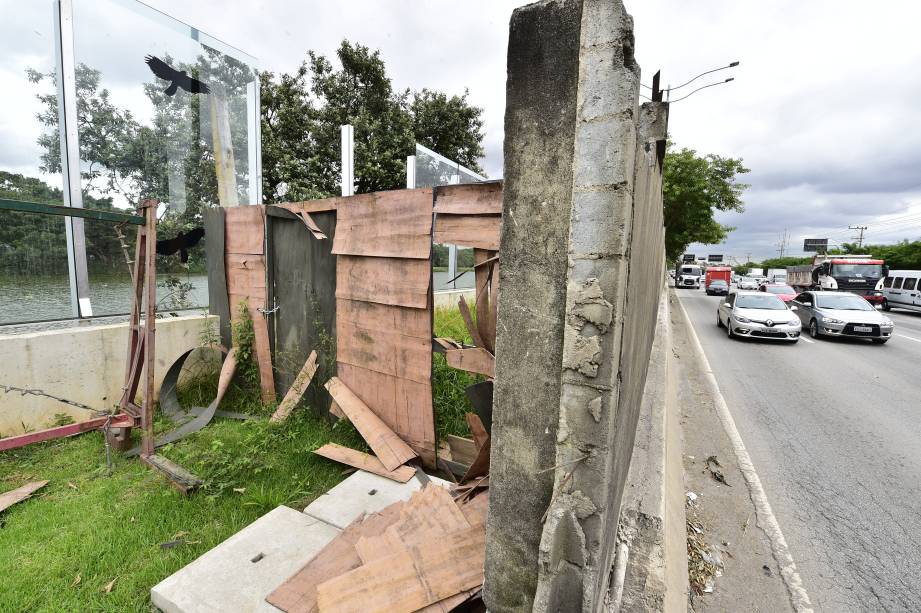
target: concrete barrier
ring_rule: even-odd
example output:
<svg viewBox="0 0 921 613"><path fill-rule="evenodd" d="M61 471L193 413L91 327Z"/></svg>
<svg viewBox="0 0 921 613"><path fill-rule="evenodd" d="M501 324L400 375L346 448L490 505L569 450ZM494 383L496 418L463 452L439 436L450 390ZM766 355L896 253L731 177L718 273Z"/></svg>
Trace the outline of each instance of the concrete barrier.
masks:
<svg viewBox="0 0 921 613"><path fill-rule="evenodd" d="M0 384L35 389L102 409L112 407L120 400L123 388L129 326L125 323L60 329L0 337ZM78 421L88 418L86 411L43 397L0 392L0 435L6 436L23 433L27 429L43 429L56 414L66 414ZM195 315L156 320L156 362L155 380L157 391L168 368L183 352L197 346L205 326L217 329L218 318L214 316Z"/></svg>

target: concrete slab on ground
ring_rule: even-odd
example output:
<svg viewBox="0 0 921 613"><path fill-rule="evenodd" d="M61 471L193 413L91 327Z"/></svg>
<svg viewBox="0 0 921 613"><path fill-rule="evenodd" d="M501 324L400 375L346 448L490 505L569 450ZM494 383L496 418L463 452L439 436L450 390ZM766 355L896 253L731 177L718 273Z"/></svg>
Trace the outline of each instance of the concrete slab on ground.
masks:
<svg viewBox="0 0 921 613"><path fill-rule="evenodd" d="M266 596L304 565L344 528L362 514L376 512L395 502L409 499L412 493L422 488L422 483L416 475L406 483L400 483L363 471L357 471L311 504L302 513L282 505L260 518L158 584L151 591L152 604L167 613L213 613L231 611L238 613L276 613L280 610L264 601ZM428 477L432 482L443 487L451 486L450 482L434 477Z"/></svg>
<svg viewBox="0 0 921 613"><path fill-rule="evenodd" d="M218 612L278 612L276 608L264 601L265 597L283 581L295 572L340 532L336 527L287 507L280 506L257 520L155 586L151 591L151 600L154 605L167 613Z"/></svg>

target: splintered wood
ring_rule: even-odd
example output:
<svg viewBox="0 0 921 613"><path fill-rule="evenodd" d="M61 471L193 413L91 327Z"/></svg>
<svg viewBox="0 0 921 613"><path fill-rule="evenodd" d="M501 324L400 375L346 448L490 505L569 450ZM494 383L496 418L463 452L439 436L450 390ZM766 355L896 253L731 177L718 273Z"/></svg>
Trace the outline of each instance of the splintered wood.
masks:
<svg viewBox="0 0 921 613"><path fill-rule="evenodd" d="M483 582L485 547L485 522L488 500L486 491L463 504L455 502L448 491L430 483L406 502L399 502L374 515L355 521L300 570L267 597L269 603L289 613L309 613L408 612L447 613L477 594Z"/></svg>

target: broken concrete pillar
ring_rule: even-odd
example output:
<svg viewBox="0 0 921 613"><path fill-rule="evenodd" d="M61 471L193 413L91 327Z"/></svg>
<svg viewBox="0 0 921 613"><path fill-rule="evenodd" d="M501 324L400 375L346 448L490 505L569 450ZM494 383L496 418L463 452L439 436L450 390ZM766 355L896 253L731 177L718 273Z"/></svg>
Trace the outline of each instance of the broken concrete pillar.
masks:
<svg viewBox="0 0 921 613"><path fill-rule="evenodd" d="M511 21L508 63L502 251L491 460L491 502L487 530L485 601L491 611L596 611L603 605L615 541L620 502L631 454L664 271L661 189L661 145L665 137L666 108L660 103L638 107L639 69L633 58L632 20L619 0L547 0L515 10Z"/></svg>

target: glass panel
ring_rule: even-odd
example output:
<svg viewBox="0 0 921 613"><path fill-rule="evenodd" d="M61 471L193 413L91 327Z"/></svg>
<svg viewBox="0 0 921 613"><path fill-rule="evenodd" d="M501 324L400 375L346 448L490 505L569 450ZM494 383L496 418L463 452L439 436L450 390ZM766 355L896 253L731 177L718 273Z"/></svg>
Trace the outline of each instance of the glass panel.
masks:
<svg viewBox="0 0 921 613"><path fill-rule="evenodd" d="M57 130L56 46L55 39L56 5L49 0L30 1L0 0L0 81L0 89L3 93L3 112L0 118L0 198L63 204L63 181L60 171L60 142Z"/></svg>
<svg viewBox="0 0 921 613"><path fill-rule="evenodd" d="M447 158L416 143L415 166L415 188L430 187L442 185L471 183L486 180L482 176Z"/></svg>
<svg viewBox="0 0 921 613"><path fill-rule="evenodd" d="M87 206L126 208L150 196L170 205L164 223L175 222L174 230L200 220L201 207L219 204L251 203L250 177L255 171L251 163L249 142L255 124L256 82L255 59L133 0L75 0L73 22L83 191L96 200L87 201Z"/></svg>
<svg viewBox="0 0 921 613"><path fill-rule="evenodd" d="M66 244L65 218L14 211L0 210L0 325L21 322L65 318L73 316L68 275L68 264Z"/></svg>

